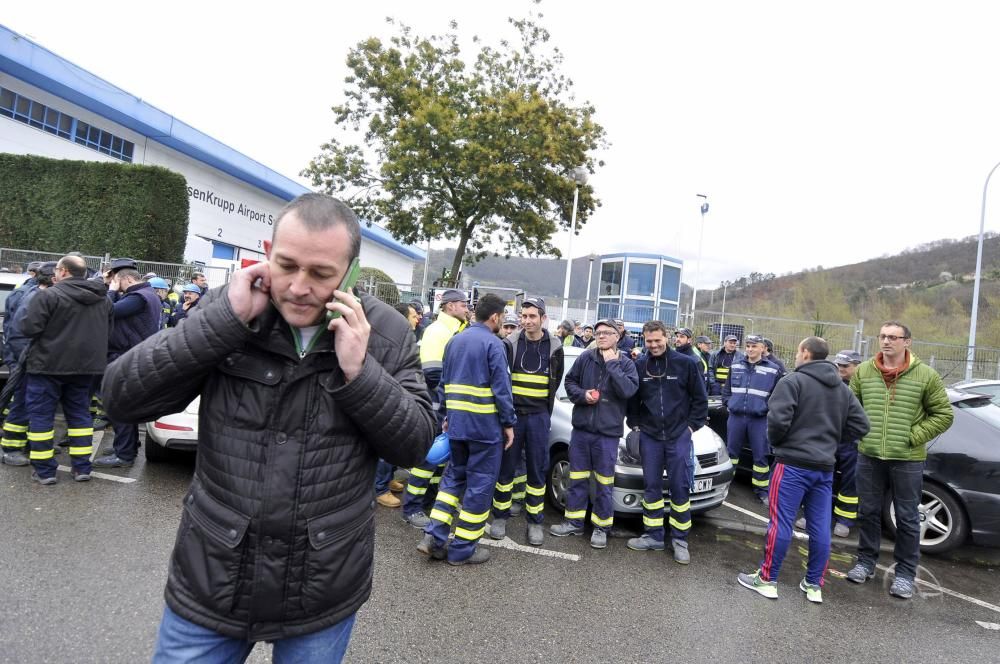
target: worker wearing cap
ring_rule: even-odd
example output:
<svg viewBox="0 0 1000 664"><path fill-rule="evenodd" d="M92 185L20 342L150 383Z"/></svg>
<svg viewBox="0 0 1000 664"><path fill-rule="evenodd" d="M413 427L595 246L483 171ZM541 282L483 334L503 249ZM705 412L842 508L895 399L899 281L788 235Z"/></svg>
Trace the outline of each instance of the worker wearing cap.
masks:
<svg viewBox="0 0 1000 664"><path fill-rule="evenodd" d="M556 392L562 379L564 362L563 347L558 338L550 336L546 328L545 303L539 296L523 300L521 311L521 329L503 339L507 362L511 376L514 407L517 417L513 446L504 452L493 501L493 519L489 535L494 539L503 539L506 534L506 523L517 493L523 490L527 525L527 543L533 546L541 546L544 538L543 513L546 484L550 423ZM523 455L525 461L524 472L517 472Z"/></svg>
<svg viewBox="0 0 1000 664"><path fill-rule="evenodd" d="M441 376L446 345L452 338L466 327L469 309L467 295L460 290L448 289L443 292L437 319L424 330L420 345L420 359L425 380L432 399L432 406L436 412L440 410L440 403L437 389ZM403 519L412 526L423 529L429 524L429 518L426 513L433 503L433 492L429 495L428 489L439 484L445 464L431 464L426 462L411 469L403 503Z"/></svg>
<svg viewBox="0 0 1000 664"><path fill-rule="evenodd" d="M566 495L565 520L549 529L554 536L583 535L591 473L596 480L595 500L590 514L594 527L590 545L595 548L606 548L607 532L613 524L612 492L619 441L623 433L623 424L627 402L638 390L638 377L635 366L628 353L618 348L619 335L618 328L612 320L602 319L595 324L596 348L581 353L567 374L565 380L566 393L573 404L572 431L569 451L570 471L570 486Z"/></svg>
<svg viewBox="0 0 1000 664"><path fill-rule="evenodd" d="M755 495L767 507L770 479L769 450L767 431L768 400L780 377L779 367L763 356L765 345L762 336L751 335L746 337L745 344L746 356L732 363L727 383L723 386L722 397L729 411L727 442L730 458L734 466L738 463L743 446L749 442L753 455L752 484Z"/></svg>
<svg viewBox="0 0 1000 664"><path fill-rule="evenodd" d="M574 321L568 319L562 321L559 325L556 333L560 339L563 346L568 347L581 347L581 343L577 338L575 334L575 325Z"/></svg>
<svg viewBox="0 0 1000 664"><path fill-rule="evenodd" d="M636 345L631 335L627 332L625 324L622 319L615 319L613 322L619 334L617 348L632 357L631 353Z"/></svg>
<svg viewBox="0 0 1000 664"><path fill-rule="evenodd" d="M709 364L709 371L712 378L709 395L721 395L722 389L728 379L730 368L733 362L743 356L738 349L739 337L729 333L725 338L722 347L711 356Z"/></svg>
<svg viewBox="0 0 1000 664"><path fill-rule="evenodd" d="M170 317L169 324L170 327L176 327L180 322L188 317L201 299L203 292L201 288L195 283L188 283L182 290L183 302L179 303L174 307Z"/></svg>
<svg viewBox="0 0 1000 664"><path fill-rule="evenodd" d="M842 442L838 447L836 455L835 478L839 477L839 484L834 503L834 535L843 538L848 537L857 517L859 501L855 484L858 448L858 440ZM839 351L833 358L833 363L837 366L841 380L848 385L858 367L863 361L862 356L856 351L848 349ZM805 517L796 520L795 527L805 530L807 526Z"/></svg>
<svg viewBox="0 0 1000 664"><path fill-rule="evenodd" d="M688 328L680 328L675 332L674 349L675 351L688 356L696 360L699 364L702 370L703 382L708 373L708 360L692 343L694 336L692 330ZM700 337L698 338L707 340L707 337Z"/></svg>
<svg viewBox="0 0 1000 664"><path fill-rule="evenodd" d="M2 330L4 339L8 338L10 333L9 329L19 306L24 297L37 286L37 271L42 262L34 261L28 264L26 270L28 277L21 285L8 295L5 301L5 311Z"/></svg>
<svg viewBox="0 0 1000 664"><path fill-rule="evenodd" d="M711 384L713 380L712 373L710 370L711 350L712 341L708 336L702 335L696 338L693 347L698 354L702 364L704 381L706 386L706 390L710 391Z"/></svg>
<svg viewBox="0 0 1000 664"><path fill-rule="evenodd" d="M517 330L518 322L517 317L511 314L505 314L502 323L499 334L500 338L504 339Z"/></svg>

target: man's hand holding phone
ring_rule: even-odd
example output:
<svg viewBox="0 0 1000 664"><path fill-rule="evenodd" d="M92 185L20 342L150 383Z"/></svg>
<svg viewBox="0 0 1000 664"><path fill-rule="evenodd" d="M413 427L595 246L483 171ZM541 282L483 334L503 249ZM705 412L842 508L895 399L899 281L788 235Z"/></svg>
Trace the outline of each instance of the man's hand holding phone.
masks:
<svg viewBox="0 0 1000 664"><path fill-rule="evenodd" d="M261 262L235 272L228 289L228 297L234 312L243 323L249 323L262 313L267 307L270 300L270 281L269 266L267 262Z"/></svg>
<svg viewBox="0 0 1000 664"><path fill-rule="evenodd" d="M328 328L334 335L334 345L338 362L347 382L353 380L361 371L366 355L371 328L361 304L352 292L336 290L332 301L326 304L328 312L338 312L338 316L329 321Z"/></svg>

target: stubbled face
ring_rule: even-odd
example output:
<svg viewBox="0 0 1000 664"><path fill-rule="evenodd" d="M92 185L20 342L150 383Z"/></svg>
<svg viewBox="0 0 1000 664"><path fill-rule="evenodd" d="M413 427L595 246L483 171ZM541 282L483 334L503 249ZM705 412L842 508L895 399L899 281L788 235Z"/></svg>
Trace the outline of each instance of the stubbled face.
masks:
<svg viewBox="0 0 1000 664"><path fill-rule="evenodd" d="M191 291L183 291L184 302L192 302L197 301L200 297L200 295Z"/></svg>
<svg viewBox="0 0 1000 664"><path fill-rule="evenodd" d="M193 279L193 283L203 290L207 287L208 284L206 276L200 275Z"/></svg>
<svg viewBox="0 0 1000 664"><path fill-rule="evenodd" d="M837 365L838 369L841 379L849 381L853 376L856 370L858 365L852 363L845 365Z"/></svg>
<svg viewBox="0 0 1000 664"><path fill-rule="evenodd" d="M540 332L543 318L537 308L532 306L522 306L520 315L521 327L529 336L535 336Z"/></svg>
<svg viewBox="0 0 1000 664"><path fill-rule="evenodd" d="M517 329L515 325L506 324L502 326L499 333L501 338L505 338L515 331Z"/></svg>
<svg viewBox="0 0 1000 664"><path fill-rule="evenodd" d="M752 363L754 363L760 360L766 347L763 343L747 343L745 346L745 352L748 360Z"/></svg>
<svg viewBox="0 0 1000 664"><path fill-rule="evenodd" d="M675 347L680 347L686 344L690 344L691 339L685 335L681 334L677 334L675 338Z"/></svg>
<svg viewBox="0 0 1000 664"><path fill-rule="evenodd" d="M420 322L420 316L412 306L408 308L408 312L407 319L411 326L411 329L415 330Z"/></svg>
<svg viewBox="0 0 1000 664"><path fill-rule="evenodd" d="M654 357L660 357L666 352L667 346L667 336L660 330L649 331L644 333L644 340L645 346L650 355Z"/></svg>
<svg viewBox="0 0 1000 664"><path fill-rule="evenodd" d="M808 360L806 356L807 352L801 344L797 349L794 362L796 368L807 362Z"/></svg>
<svg viewBox="0 0 1000 664"><path fill-rule="evenodd" d="M615 329L601 325L595 331L595 335L597 339L597 348L601 350L606 350L615 347L618 342L619 338L617 331Z"/></svg>
<svg viewBox="0 0 1000 664"><path fill-rule="evenodd" d="M592 341L594 337L593 330L589 328L585 328L583 334L583 338L588 344Z"/></svg>
<svg viewBox="0 0 1000 664"><path fill-rule="evenodd" d="M884 326L880 329L879 338L880 349L884 356L892 358L902 358L906 350L910 347L912 340L903 338L905 332L903 328L893 325ZM890 339L886 337L895 337L895 340Z"/></svg>
<svg viewBox="0 0 1000 664"><path fill-rule="evenodd" d="M732 353L736 350L737 344L737 340L729 340L724 343L725 352Z"/></svg>
<svg viewBox="0 0 1000 664"><path fill-rule="evenodd" d="M161 300L166 300L167 298L168 293L167 289L157 288L153 290L157 293L157 294Z"/></svg>
<svg viewBox="0 0 1000 664"><path fill-rule="evenodd" d="M472 320L475 318L470 316L469 306L467 302L450 302L443 305L444 311L447 314L459 320Z"/></svg>
<svg viewBox="0 0 1000 664"><path fill-rule="evenodd" d="M710 344L706 342L702 342L697 344L697 347L704 353L709 353L711 349L711 344Z"/></svg>
<svg viewBox="0 0 1000 664"><path fill-rule="evenodd" d="M321 231L312 231L306 228L294 212L290 212L281 221L273 241L264 243L269 264L271 283L271 299L285 320L293 327L306 327L319 324L326 312L325 304L332 299L350 264L350 237L346 228L341 223Z"/></svg>

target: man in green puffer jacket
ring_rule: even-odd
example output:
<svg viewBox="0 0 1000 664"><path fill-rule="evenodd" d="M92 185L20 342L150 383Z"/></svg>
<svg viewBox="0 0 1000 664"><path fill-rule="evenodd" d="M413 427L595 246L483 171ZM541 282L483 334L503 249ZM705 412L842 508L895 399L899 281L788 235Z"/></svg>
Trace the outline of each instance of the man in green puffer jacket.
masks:
<svg viewBox="0 0 1000 664"><path fill-rule="evenodd" d="M919 510L927 443L948 429L954 417L941 377L909 352L912 341L909 328L895 320L882 324L878 338L881 351L872 359L860 365L850 381L850 387L863 406L871 425L870 432L860 441L857 465L856 486L859 498L859 543L857 564L848 572L848 580L861 584L874 576L880 546L882 505L887 493L891 493L895 512L897 531L894 549L895 577L889 593L904 600L912 597L917 564L919 559L920 521Z"/></svg>

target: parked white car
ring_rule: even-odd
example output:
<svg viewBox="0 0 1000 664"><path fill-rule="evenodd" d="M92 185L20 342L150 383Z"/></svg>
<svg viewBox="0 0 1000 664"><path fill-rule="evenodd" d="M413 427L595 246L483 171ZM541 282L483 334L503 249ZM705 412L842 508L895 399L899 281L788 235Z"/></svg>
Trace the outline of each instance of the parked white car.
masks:
<svg viewBox="0 0 1000 664"><path fill-rule="evenodd" d="M198 438L198 416L200 401L200 397L196 397L182 412L163 416L152 422L146 422L146 440L144 446L146 459L150 462L156 462L166 459L169 455L169 450L174 449L194 450L197 446Z"/></svg>

